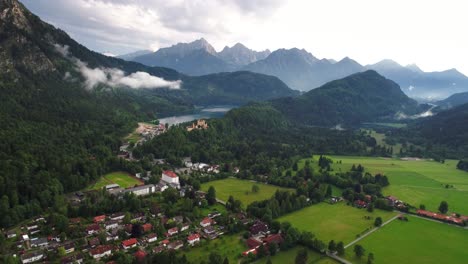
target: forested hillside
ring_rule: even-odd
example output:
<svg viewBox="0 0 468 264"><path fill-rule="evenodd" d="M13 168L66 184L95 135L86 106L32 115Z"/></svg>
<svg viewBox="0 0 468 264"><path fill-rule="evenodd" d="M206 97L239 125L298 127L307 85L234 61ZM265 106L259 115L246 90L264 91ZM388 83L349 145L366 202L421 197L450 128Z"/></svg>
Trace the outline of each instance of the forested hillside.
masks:
<svg viewBox="0 0 468 264"><path fill-rule="evenodd" d="M0 226L7 226L51 208L57 211L67 210L60 194L80 189L107 171L123 166L115 157L122 137L132 130L138 120L150 120L159 116L191 110L194 104L209 102L217 98L223 98L227 104L232 97L235 103L245 103L251 100L267 98L271 94L275 96L294 95L294 92L274 77L244 73L244 89L251 89L252 93L244 97L232 83L215 80L216 86L210 86L209 76L199 81L167 68L152 68L139 64L105 56L91 51L70 38L66 33L43 22L16 0L0 0L0 120L3 124L0 129L0 215ZM277 92L270 93L269 87L278 88ZM241 78L233 75L236 82ZM261 87L260 83L265 83L266 87Z"/></svg>
<svg viewBox="0 0 468 264"><path fill-rule="evenodd" d="M419 152L412 153L416 155L424 155L438 159L451 158L455 158L460 159L465 158L468 154L468 123L465 121L468 120L468 103L449 110L443 111L434 116L418 120L409 124L407 128L392 131L390 135L396 142L408 142L414 144L419 147Z"/></svg>
<svg viewBox="0 0 468 264"><path fill-rule="evenodd" d="M365 72L351 75L342 79L330 82L299 97L295 98L282 98L272 101L272 105L292 121L302 124L324 126L356 126L363 122L373 122L379 120L390 120L396 118L398 113L415 114L421 110L416 101L409 98L401 91L399 86L394 82L383 77L374 71L370 70Z"/></svg>
<svg viewBox="0 0 468 264"><path fill-rule="evenodd" d="M287 163L297 155L306 156L318 153L363 154L367 153L367 136L351 131L345 131L331 130L327 128L310 128L302 126L293 126L278 111L265 102L261 104L255 104L232 110L223 119L214 119L209 121L209 129L187 132L184 126L172 128L166 133L135 149L132 153L140 157L151 154L158 158L166 157L172 162L178 163L182 157L191 156L193 162L204 162L212 164L227 163L233 163L240 164L241 168L250 171L254 174L266 174L275 172L279 165L284 168L292 165Z"/></svg>

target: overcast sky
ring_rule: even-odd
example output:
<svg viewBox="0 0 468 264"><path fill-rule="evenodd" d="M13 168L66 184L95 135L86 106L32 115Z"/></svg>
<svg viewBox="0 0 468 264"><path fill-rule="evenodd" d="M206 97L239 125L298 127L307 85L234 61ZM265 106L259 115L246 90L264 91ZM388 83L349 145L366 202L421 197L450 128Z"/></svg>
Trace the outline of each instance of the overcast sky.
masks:
<svg viewBox="0 0 468 264"><path fill-rule="evenodd" d="M468 76L468 25L467 4L465 0L318 0L294 0L290 1L274 0L21 0L30 10L46 21L64 30L79 42L96 51L121 54L143 49L150 49L154 50L180 42L189 42L204 36L217 50L240 42L253 49L259 50L297 47L304 48L317 57L339 59L348 56L363 64L374 63L382 59L390 58L404 65L416 62L424 71L433 71L456 68Z"/></svg>

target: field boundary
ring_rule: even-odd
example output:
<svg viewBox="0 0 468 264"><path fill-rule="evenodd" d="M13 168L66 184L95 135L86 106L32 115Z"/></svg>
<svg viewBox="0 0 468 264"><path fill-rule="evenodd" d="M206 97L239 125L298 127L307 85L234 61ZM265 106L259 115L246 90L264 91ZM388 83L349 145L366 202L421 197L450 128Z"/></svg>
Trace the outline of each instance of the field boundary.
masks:
<svg viewBox="0 0 468 264"><path fill-rule="evenodd" d="M395 216L383 223L380 227L376 227L371 230L358 238L351 242L345 246L344 247L345 249L349 247L363 239L369 235L383 227L393 221L399 217L399 215L397 215Z"/></svg>

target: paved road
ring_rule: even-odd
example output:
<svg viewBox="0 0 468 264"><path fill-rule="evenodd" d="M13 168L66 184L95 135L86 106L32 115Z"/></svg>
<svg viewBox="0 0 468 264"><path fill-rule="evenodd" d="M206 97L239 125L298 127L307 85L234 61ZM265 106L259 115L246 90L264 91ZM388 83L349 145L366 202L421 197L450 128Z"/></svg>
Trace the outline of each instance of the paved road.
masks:
<svg viewBox="0 0 468 264"><path fill-rule="evenodd" d="M226 202L217 198L216 197L216 201L221 204L226 205Z"/></svg>
<svg viewBox="0 0 468 264"><path fill-rule="evenodd" d="M382 224L380 227L377 227L373 229L365 234L356 239L348 244L349 245L344 246L345 249L351 246L359 241L364 238L371 234L380 228L386 225L394 220L398 218L399 215L397 215L383 223Z"/></svg>
<svg viewBox="0 0 468 264"><path fill-rule="evenodd" d="M335 254L333 254L328 252L326 253L328 257L332 258L339 262L343 264L352 264L352 262L350 262L340 257Z"/></svg>

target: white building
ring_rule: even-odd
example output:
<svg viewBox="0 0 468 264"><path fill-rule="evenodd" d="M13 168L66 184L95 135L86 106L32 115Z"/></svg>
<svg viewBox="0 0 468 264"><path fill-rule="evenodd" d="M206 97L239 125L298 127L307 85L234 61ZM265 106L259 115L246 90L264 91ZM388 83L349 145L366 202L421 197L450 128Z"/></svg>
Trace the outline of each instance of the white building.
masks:
<svg viewBox="0 0 468 264"><path fill-rule="evenodd" d="M44 253L40 251L37 252L27 253L21 256L21 259L22 263L32 263L38 261L39 261L44 257Z"/></svg>
<svg viewBox="0 0 468 264"><path fill-rule="evenodd" d="M163 181L170 184L175 184L180 185L179 181L179 177L172 171L168 170L164 171L163 170L162 177L162 181Z"/></svg>
<svg viewBox="0 0 468 264"><path fill-rule="evenodd" d="M200 235L198 234L193 234L189 236L188 235L187 242L192 246L196 243L200 241Z"/></svg>
<svg viewBox="0 0 468 264"><path fill-rule="evenodd" d="M155 185L151 184L147 185L145 185L132 188L131 188L124 190L124 193L132 193L136 195L136 196L140 196L147 195L151 194L155 192Z"/></svg>
<svg viewBox="0 0 468 264"><path fill-rule="evenodd" d="M101 245L94 249L90 249L89 253L94 259L98 259L112 255L112 246L108 245Z"/></svg>

